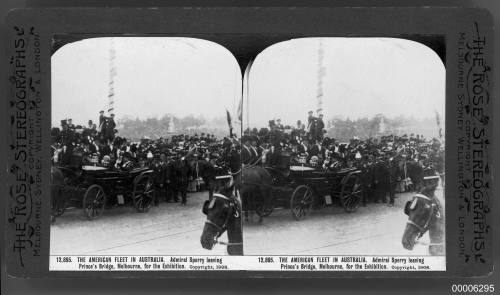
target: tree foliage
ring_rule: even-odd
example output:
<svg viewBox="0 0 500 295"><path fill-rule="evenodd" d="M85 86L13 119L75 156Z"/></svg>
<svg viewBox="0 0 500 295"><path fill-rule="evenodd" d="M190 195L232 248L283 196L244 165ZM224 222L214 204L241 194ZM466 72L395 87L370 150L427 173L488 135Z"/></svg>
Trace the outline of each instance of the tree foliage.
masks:
<svg viewBox="0 0 500 295"><path fill-rule="evenodd" d="M163 137L169 137L174 134L191 134L189 135L204 133L214 134L217 136L225 136L228 130L224 117L219 118L207 119L200 115L196 116L191 114L184 117L177 117L170 114L167 114L160 118L149 118L145 119L133 118L129 116L121 118L118 122L118 136L124 137L135 140L147 137L153 139ZM174 125L172 129L171 127L172 121Z"/></svg>
<svg viewBox="0 0 500 295"><path fill-rule="evenodd" d="M326 126L327 136L335 138L341 141L347 141L354 137L364 139L386 135L405 135L415 134L423 135L428 138L438 137L439 131L435 118L431 117L422 119L417 119L412 117L400 116L389 118L381 114L378 114L370 118L365 117L354 120L347 118L335 117L328 120Z"/></svg>

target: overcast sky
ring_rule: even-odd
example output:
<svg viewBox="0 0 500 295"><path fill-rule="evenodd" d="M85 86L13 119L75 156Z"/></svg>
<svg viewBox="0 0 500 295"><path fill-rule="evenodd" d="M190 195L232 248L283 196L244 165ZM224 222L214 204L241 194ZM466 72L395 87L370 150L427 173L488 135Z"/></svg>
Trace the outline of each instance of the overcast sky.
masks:
<svg viewBox="0 0 500 295"><path fill-rule="evenodd" d="M179 116L185 116L189 114L201 114L207 117L216 117L225 116L225 107L232 111L235 106L235 97L241 97L241 74L235 58L224 47L208 41L184 38L156 38L120 37L113 40L116 51L115 63L117 72L115 79L115 112L118 119L124 116L131 116L141 118L157 117L169 113ZM100 109L107 111L109 74L109 53L111 38L95 38L68 44L59 49L52 57L52 125L59 125L62 118L71 117L74 123L86 124L89 119L97 120Z"/></svg>
<svg viewBox="0 0 500 295"><path fill-rule="evenodd" d="M115 112L118 119L124 116L145 118L162 116L168 112L180 117L190 114L201 114L208 118L224 116L226 108L234 112L241 93L241 74L235 58L223 47L208 41L184 38L154 38L120 37L113 40L116 51ZM323 38L325 75L323 82L323 112L326 118L337 116L356 118L381 113L391 117L403 114L419 118L433 117L436 109L444 120L445 96L445 69L439 57L429 48L419 43L407 40L386 38ZM316 103L319 38L291 40L274 45L263 51L254 62L250 72L249 107L248 112L251 126L264 127L270 119L281 118L285 124L293 125L299 119L305 122L308 110L316 110ZM97 120L99 110L108 108L109 52L111 38L95 38L68 44L59 49L52 57L52 124L57 126L62 118L71 117L75 124L85 124L90 119Z"/></svg>
<svg viewBox="0 0 500 295"><path fill-rule="evenodd" d="M392 117L402 114L418 118L435 116L435 109L444 119L445 97L445 67L434 51L419 43L402 39L382 38L323 38L325 76L323 80L323 111L325 118L340 116L352 118L369 117L379 113ZM294 125L297 120L306 120L308 110L316 110L317 102L316 97L318 81L318 58L319 38L308 38L288 41L273 45L262 52L256 59L250 71L249 116L251 125L265 126L269 119L281 118L284 124Z"/></svg>

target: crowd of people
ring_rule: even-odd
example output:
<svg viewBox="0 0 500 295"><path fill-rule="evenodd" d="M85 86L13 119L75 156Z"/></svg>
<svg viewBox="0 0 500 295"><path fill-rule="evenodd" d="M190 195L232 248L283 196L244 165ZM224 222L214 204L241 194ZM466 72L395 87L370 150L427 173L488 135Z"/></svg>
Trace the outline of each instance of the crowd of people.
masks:
<svg viewBox="0 0 500 295"><path fill-rule="evenodd" d="M385 202L389 199L390 204L394 203L395 192L401 192L412 188L406 170L408 163L414 163L426 169L437 171L444 175L444 146L439 138L426 139L423 135L413 134L394 135L388 134L375 138L360 139L356 137L344 142L326 136L322 115L314 116L310 110L308 118L307 126L300 121L294 127L288 126L283 126L280 119L269 121L269 128L253 129L246 129L242 138L241 158L244 165L262 164L284 169L290 165L307 166L333 172L343 169L355 167L362 170L365 192L364 201Z"/></svg>
<svg viewBox="0 0 500 295"><path fill-rule="evenodd" d="M127 171L140 167L150 167L154 171L153 176L156 187L156 201L178 202L180 194L182 204L186 204L187 192L200 189L198 176L187 158L205 159L217 167L226 167L227 161L223 156L229 148L239 151L242 166L261 165L287 169L291 166L307 166L330 171L356 167L364 172L366 200L379 201L394 203L394 191L404 191L410 184L407 180L405 168L408 162L417 163L423 167L429 167L440 172L444 172L444 146L439 138L428 139L419 134L389 135L365 139L353 138L346 143L326 136L322 113L315 116L310 110L306 123L297 120L296 126L284 126L280 119L270 120L267 128L255 129L246 129L238 141L233 137L217 138L212 134L201 133L192 135L179 134L153 140L145 138L135 141L117 136L116 126L113 115L107 116L101 111L98 126L90 120L87 126L74 125L71 119L61 120L61 128L52 128L53 165L72 167L84 165L100 166Z"/></svg>
<svg viewBox="0 0 500 295"><path fill-rule="evenodd" d="M151 168L155 186L155 203L158 204L162 200L169 202L179 202L179 195L181 204L186 204L188 191L195 191L200 189L200 182L190 160L194 157L206 159L216 166L222 166L220 154L234 142L228 138L219 140L212 134L178 134L165 138L161 138L153 140L146 137L134 141L118 136L113 114L105 117L101 111L98 126L89 119L88 126L74 125L71 119L61 120L61 127L52 127L52 148L53 152L52 165L78 169L84 166L98 166L121 171L128 171L138 168Z"/></svg>

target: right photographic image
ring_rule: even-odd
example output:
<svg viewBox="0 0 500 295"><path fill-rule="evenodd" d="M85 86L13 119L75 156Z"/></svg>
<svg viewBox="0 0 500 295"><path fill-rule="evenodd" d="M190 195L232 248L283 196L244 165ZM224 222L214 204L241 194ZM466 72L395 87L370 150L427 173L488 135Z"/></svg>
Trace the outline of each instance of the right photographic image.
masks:
<svg viewBox="0 0 500 295"><path fill-rule="evenodd" d="M246 70L244 77L241 152L243 177L239 192L242 202L243 235L245 255L369 255L400 256L445 256L445 89L446 69L442 59L435 51L421 43L400 38L333 38L294 39L272 45L261 52Z"/></svg>

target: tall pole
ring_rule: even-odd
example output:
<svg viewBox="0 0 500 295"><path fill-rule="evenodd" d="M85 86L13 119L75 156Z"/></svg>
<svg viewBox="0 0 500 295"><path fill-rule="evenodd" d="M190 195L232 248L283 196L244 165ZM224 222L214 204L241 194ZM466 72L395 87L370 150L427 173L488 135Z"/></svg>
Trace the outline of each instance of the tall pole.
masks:
<svg viewBox="0 0 500 295"><path fill-rule="evenodd" d="M324 65L324 48L323 39L319 37L318 48L318 63L317 67L318 71L317 76L317 87L316 102L318 114L322 109L323 107L323 79L326 74L326 68Z"/></svg>
<svg viewBox="0 0 500 295"><path fill-rule="evenodd" d="M114 41L114 38L111 38L110 42L109 55L109 72L108 93L108 113L110 114L114 113L114 102L115 88L114 90L115 84L115 78L117 74L117 70L115 62L116 58L116 53Z"/></svg>
<svg viewBox="0 0 500 295"><path fill-rule="evenodd" d="M249 75L252 64L253 64L253 60L251 60L247 65L246 69L245 69L243 78L242 97L242 101L246 101L246 105L243 111L246 116L246 127L248 128L250 127L249 118L250 109L249 108ZM244 130L243 126L243 122L242 121L241 124L241 135L243 135ZM243 117L242 120L243 121Z"/></svg>

